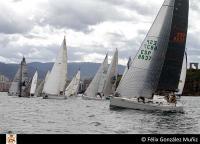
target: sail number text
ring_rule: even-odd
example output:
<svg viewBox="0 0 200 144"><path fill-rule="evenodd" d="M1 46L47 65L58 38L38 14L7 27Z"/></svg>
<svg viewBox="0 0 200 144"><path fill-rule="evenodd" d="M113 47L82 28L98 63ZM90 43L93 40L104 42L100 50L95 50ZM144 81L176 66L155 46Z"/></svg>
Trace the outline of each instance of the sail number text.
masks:
<svg viewBox="0 0 200 144"><path fill-rule="evenodd" d="M156 51L157 49L157 41L153 40L146 40L148 41L144 44L144 48L146 49L141 49L139 55L138 54L138 59L148 61L150 61L152 57L151 58L153 51Z"/></svg>

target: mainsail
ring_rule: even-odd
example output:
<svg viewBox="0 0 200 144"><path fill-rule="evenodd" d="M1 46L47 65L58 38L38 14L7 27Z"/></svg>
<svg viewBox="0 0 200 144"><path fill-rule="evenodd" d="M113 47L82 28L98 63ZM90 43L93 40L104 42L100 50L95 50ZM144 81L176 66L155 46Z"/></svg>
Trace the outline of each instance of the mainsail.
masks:
<svg viewBox="0 0 200 144"><path fill-rule="evenodd" d="M99 83L101 79L103 72L105 72L105 68L107 64L108 66L108 54L106 54L106 56L103 62L97 72L90 84L84 94L91 97L96 97L99 87Z"/></svg>
<svg viewBox="0 0 200 144"><path fill-rule="evenodd" d="M75 75L70 83L67 87L65 91L65 95L68 96L76 96L78 92L80 81L80 70L79 70L76 75Z"/></svg>
<svg viewBox="0 0 200 144"><path fill-rule="evenodd" d="M108 69L108 71L106 77L106 81L105 86L103 92L105 96L107 96L115 92L114 91L115 89L113 87L116 81L117 77L117 73L118 57L118 51L117 48L114 54L110 65Z"/></svg>
<svg viewBox="0 0 200 144"><path fill-rule="evenodd" d="M176 95L182 95L185 83L186 76L187 70L187 56L186 51L184 57L184 58L182 66L181 74L179 83L178 88L178 93L177 91Z"/></svg>
<svg viewBox="0 0 200 144"><path fill-rule="evenodd" d="M50 95L56 95L54 96L64 95L65 85L67 78L67 54L66 41L64 37L64 39L60 49L57 57L50 74L48 78L46 83L45 84L45 94Z"/></svg>
<svg viewBox="0 0 200 144"><path fill-rule="evenodd" d="M166 70L170 63L165 62L173 58L174 62L173 66L177 64L177 69L173 69L176 71L171 71L167 70L169 74L174 73L175 76L179 75L178 79L174 77L173 84L173 88L177 88L179 79L180 77L178 68L179 70L180 61L182 65L185 48L188 18L188 10L189 0L165 0L154 22L149 31L140 48L129 69L124 76L119 86L116 91L119 95L127 98L138 97L152 98L152 96L160 85L157 84L163 82L164 78L160 75ZM165 77L165 82L169 85L172 81L168 80L173 78ZM162 86L163 90L168 90L168 87L163 87ZM169 56L170 53L173 56ZM174 49L173 52L170 50ZM167 80L171 82L168 83Z"/></svg>
<svg viewBox="0 0 200 144"><path fill-rule="evenodd" d="M30 96L34 96L36 91L36 88L38 80L38 72L36 71L32 79L30 91Z"/></svg>

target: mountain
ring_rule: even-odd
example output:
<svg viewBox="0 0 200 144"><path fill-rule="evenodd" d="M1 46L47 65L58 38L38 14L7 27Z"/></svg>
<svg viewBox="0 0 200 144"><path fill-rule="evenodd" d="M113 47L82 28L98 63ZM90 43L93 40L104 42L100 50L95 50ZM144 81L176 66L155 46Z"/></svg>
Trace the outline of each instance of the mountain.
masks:
<svg viewBox="0 0 200 144"><path fill-rule="evenodd" d="M98 63L81 62L79 63L68 63L68 79L72 79L73 75L75 75L79 68L80 68L81 72L81 79L85 79L92 78L95 74L100 66L100 64ZM36 69L37 69L39 76L40 79L44 79L45 76L48 70L51 70L53 63L47 63L34 62L26 64L28 65L28 73L30 78L32 78L33 75ZM0 74L2 74L9 78L11 80L13 79L17 71L19 65L17 64L9 64L1 63L0 61ZM122 75L125 68L125 66L119 65L118 68L118 73Z"/></svg>

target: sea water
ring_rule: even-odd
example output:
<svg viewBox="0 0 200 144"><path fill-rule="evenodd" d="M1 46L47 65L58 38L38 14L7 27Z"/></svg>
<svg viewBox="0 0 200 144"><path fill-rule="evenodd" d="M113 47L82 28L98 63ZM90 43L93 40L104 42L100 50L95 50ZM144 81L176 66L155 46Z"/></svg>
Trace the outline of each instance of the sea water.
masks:
<svg viewBox="0 0 200 144"><path fill-rule="evenodd" d="M5 93L0 95L0 133L6 133L9 131L19 134L178 134L183 134L190 133L195 134L200 133L200 97L182 97L181 100L184 106L185 114L179 113L145 112L147 111L129 110L125 109L121 110L109 110L109 100L105 101L84 100L80 97L73 97L66 100L62 100L42 99L41 97L35 98L20 98L16 96L8 96L7 97Z"/></svg>

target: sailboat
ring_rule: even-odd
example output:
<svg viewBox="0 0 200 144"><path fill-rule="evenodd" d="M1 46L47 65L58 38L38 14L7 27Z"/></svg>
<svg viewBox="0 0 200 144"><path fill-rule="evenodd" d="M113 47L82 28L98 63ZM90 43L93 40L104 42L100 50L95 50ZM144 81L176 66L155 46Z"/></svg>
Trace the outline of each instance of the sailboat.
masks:
<svg viewBox="0 0 200 144"><path fill-rule="evenodd" d="M106 81L103 91L103 95L107 98L108 98L114 94L115 90L116 82L117 78L117 74L118 58L118 51L117 48L114 54L110 65L109 66L108 71L106 77Z"/></svg>
<svg viewBox="0 0 200 144"><path fill-rule="evenodd" d="M99 68L96 74L92 80L90 84L83 95L82 96L83 99L92 100L102 100L102 98L97 96L101 96L101 94L103 91L104 85L105 87L106 76L108 68L108 54L106 54L106 56L103 62Z"/></svg>
<svg viewBox="0 0 200 144"><path fill-rule="evenodd" d="M110 108L117 107L134 109L141 110L164 111L183 112L183 107L181 103L171 103L167 101L163 102L158 102L153 98L155 94L159 95L168 96L177 92L178 85L179 83L186 43L188 23L189 0L165 0L155 20L148 33L131 65L129 69L124 76L117 89L115 93L115 97L111 98L110 103Z"/></svg>
<svg viewBox="0 0 200 144"><path fill-rule="evenodd" d="M32 98L35 94L38 80L38 72L36 71L32 79L30 91L30 95Z"/></svg>
<svg viewBox="0 0 200 144"><path fill-rule="evenodd" d="M13 96L17 96L22 97L26 96L26 94L25 90L28 84L28 78L27 67L25 58L23 56L23 58L20 64L16 74L9 90L8 95Z"/></svg>
<svg viewBox="0 0 200 144"><path fill-rule="evenodd" d="M64 39L58 54L55 62L52 69L50 74L49 75L46 83L45 84L45 95L42 97L45 99L65 99L67 98L64 93L65 91L65 86L67 79L67 50L65 36Z"/></svg>
<svg viewBox="0 0 200 144"><path fill-rule="evenodd" d="M65 95L68 97L73 96L77 96L79 88L80 80L80 71L79 69L76 75L75 75L70 83L67 87L65 91Z"/></svg>

